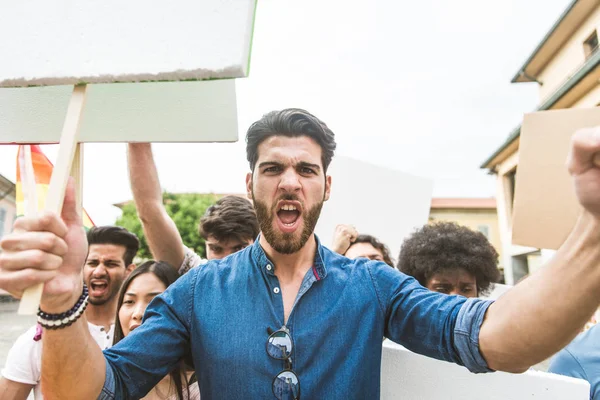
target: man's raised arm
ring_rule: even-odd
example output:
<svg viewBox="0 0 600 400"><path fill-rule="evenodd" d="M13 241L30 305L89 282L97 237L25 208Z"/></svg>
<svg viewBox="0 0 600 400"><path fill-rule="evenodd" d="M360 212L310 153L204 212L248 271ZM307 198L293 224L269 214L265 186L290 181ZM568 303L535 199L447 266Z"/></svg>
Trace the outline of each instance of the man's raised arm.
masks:
<svg viewBox="0 0 600 400"><path fill-rule="evenodd" d="M53 213L44 213L38 216L20 218L15 221L13 233L5 236L0 243L0 288L7 289L12 296L21 297L24 289L37 283L46 282L40 306L41 310L50 314L60 314L67 311L76 305L83 291L83 280L82 271L87 252L87 239L81 223L81 218L76 209L74 187L70 181L65 196L62 219ZM47 399L95 399L100 393L105 380L105 362L102 352L91 336L84 315L66 328L54 330L45 329L42 356L42 386Z"/></svg>
<svg viewBox="0 0 600 400"><path fill-rule="evenodd" d="M42 365L42 389L46 398L82 400L95 399L102 395L101 399L142 398L163 378L167 375L184 355L189 345L188 326L183 323L184 318L170 304L181 304L183 309L190 310L192 301L189 295L189 280L194 278L193 274L188 274L177 282L180 286L177 300L172 300L172 290L155 297L146 310L144 324L103 354L91 335L83 313L86 305L87 293L83 283L82 271L87 252L87 240L75 202L74 186L70 181L66 194L61 217L48 212L37 216L19 218L14 225L14 231L0 240L0 288L7 290L15 297L20 297L25 288L37 283L45 283L40 306L39 321L43 328ZM152 351L146 351L149 337L153 337ZM156 335L156 329L163 331L160 335Z"/></svg>
<svg viewBox="0 0 600 400"><path fill-rule="evenodd" d="M568 165L569 171L573 178L578 199L584 209L573 231L551 261L538 272L514 287L489 307L480 331L479 340L481 354L491 369L513 372L521 372L554 354L571 341L597 308L600 301L600 169L595 159L600 151L600 128L578 131L573 137Z"/></svg>
<svg viewBox="0 0 600 400"><path fill-rule="evenodd" d="M153 257L157 260L165 261L177 269L182 265L185 255L185 251L183 242L175 224L167 213L162 201L162 192L154 160L150 143L129 143L128 148L128 159L130 183L134 200L140 220Z"/></svg>

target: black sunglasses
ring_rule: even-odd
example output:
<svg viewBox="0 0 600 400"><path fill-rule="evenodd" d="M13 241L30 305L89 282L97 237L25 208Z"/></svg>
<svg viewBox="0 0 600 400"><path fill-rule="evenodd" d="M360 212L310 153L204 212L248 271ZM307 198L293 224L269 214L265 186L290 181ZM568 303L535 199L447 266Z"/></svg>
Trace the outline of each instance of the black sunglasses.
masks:
<svg viewBox="0 0 600 400"><path fill-rule="evenodd" d="M285 324L282 328L270 334L266 344L266 350L269 356L277 360L281 360L285 361L284 368L273 380L272 385L273 392L276 398L280 400L300 400L300 387L299 380L296 374L292 369L292 361L291 356L293 349L293 341Z"/></svg>

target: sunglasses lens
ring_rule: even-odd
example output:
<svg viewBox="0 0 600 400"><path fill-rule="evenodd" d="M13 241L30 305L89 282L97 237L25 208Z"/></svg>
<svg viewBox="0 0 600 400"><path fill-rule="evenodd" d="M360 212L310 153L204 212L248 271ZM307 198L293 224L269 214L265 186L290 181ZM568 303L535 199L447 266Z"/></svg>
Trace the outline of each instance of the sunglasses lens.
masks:
<svg viewBox="0 0 600 400"><path fill-rule="evenodd" d="M269 338L267 344L267 351L270 356L276 359L281 360L287 359L291 356L292 352L292 341L290 335L286 332L281 330L273 333Z"/></svg>
<svg viewBox="0 0 600 400"><path fill-rule="evenodd" d="M300 389L299 382L298 378L295 373L289 370L286 370L281 372L277 375L273 381L273 392L277 399L282 400L296 400L300 398Z"/></svg>

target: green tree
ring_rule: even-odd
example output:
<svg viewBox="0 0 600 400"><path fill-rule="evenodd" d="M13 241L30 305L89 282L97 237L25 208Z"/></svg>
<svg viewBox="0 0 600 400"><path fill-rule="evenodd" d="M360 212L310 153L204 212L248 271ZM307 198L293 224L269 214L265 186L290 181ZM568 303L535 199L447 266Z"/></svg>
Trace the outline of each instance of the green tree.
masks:
<svg viewBox="0 0 600 400"><path fill-rule="evenodd" d="M205 251L204 240L199 234L198 227L200 219L204 214L207 208L216 202L219 197L213 194L175 194L163 192L163 200L167 213L174 221L185 245L193 250L202 257L205 257ZM141 222L138 217L135 205L132 201L122 207L122 215L114 224L123 227L137 235L140 240L140 249L136 257L142 259L151 259L152 257L147 241L144 235Z"/></svg>

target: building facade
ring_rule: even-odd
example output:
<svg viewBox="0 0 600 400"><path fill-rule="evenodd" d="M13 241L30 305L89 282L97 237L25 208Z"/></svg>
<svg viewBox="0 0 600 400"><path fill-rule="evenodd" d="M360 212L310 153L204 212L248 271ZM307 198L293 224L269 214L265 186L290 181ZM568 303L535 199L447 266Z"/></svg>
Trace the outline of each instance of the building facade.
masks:
<svg viewBox="0 0 600 400"><path fill-rule="evenodd" d="M512 79L512 83L536 83L539 88L539 104L536 111L582 107L597 107L600 103L600 59L598 30L600 29L600 0L576 0L572 1ZM518 175L520 127L516 127L506 141L480 166L496 176L497 183L496 196L505 278L507 284L515 283L524 276L535 271L549 252L545 250L512 245L512 211L515 183Z"/></svg>
<svg viewBox="0 0 600 400"><path fill-rule="evenodd" d="M0 174L0 239L5 235L11 232L13 223L16 217L16 197L15 184ZM9 299L8 294L2 290L0 290L0 302Z"/></svg>
<svg viewBox="0 0 600 400"><path fill-rule="evenodd" d="M0 174L0 239L11 231L13 223L16 217L16 207L15 188L15 184Z"/></svg>

